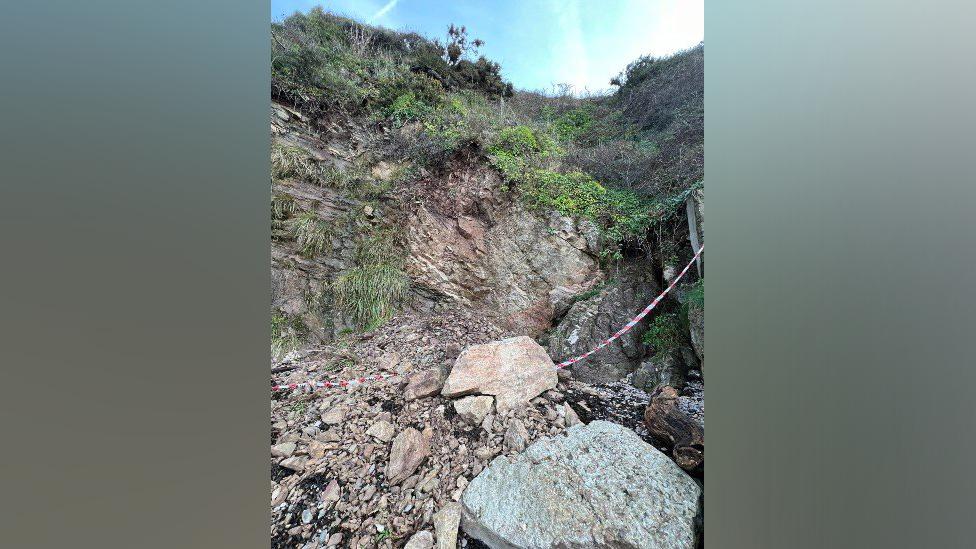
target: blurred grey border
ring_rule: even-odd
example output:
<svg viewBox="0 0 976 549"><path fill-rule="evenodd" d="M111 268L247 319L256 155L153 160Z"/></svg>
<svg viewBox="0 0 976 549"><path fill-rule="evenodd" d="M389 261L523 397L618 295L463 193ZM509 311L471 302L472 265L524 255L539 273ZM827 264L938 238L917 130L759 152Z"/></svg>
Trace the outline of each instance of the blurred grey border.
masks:
<svg viewBox="0 0 976 549"><path fill-rule="evenodd" d="M268 500L269 384L268 380L269 220L269 4L226 0L219 2L18 2L6 4L0 17L3 181L0 222L3 245L3 389L5 510L0 514L2 545L8 547L268 547Z"/></svg>
<svg viewBox="0 0 976 549"><path fill-rule="evenodd" d="M709 370L706 538L709 547L969 547L973 545L974 363L968 339L974 328L973 216L976 191L973 162L972 7L953 2L830 2L707 3L706 126L709 230L708 349L714 367ZM3 106L3 326L4 509L0 525L5 546L265 547L268 542L268 381L266 376L268 275L268 5L227 2L11 3L0 20Z"/></svg>
<svg viewBox="0 0 976 549"><path fill-rule="evenodd" d="M974 474L976 402L976 367L969 339L975 333L974 252L976 245L976 172L973 161L974 96L973 29L975 6L959 2L853 1L706 3L706 162L709 233L707 331L708 354L706 544L723 548L888 547L973 547L976 543Z"/></svg>

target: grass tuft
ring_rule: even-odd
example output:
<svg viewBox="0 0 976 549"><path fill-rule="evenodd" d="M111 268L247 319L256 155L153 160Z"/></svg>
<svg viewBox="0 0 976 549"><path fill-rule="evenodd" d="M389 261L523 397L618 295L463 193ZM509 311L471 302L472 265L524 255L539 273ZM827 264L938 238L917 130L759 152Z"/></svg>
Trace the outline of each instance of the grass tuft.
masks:
<svg viewBox="0 0 976 549"><path fill-rule="evenodd" d="M407 297L409 286L409 277L399 268L389 263L361 266L346 272L335 280L332 288L336 306L351 316L356 324L368 331L374 329L390 318L395 311L395 307Z"/></svg>
<svg viewBox="0 0 976 549"><path fill-rule="evenodd" d="M330 226L313 212L308 211L302 213L288 222L290 232L301 250L302 255L308 258L312 258L325 251L331 249L331 243L333 232Z"/></svg>

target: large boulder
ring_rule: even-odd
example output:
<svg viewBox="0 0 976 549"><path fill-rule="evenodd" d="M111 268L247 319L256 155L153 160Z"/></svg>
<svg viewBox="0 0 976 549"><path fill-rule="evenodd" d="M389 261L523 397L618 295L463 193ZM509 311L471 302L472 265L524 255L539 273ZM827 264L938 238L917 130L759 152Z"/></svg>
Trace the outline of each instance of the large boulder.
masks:
<svg viewBox="0 0 976 549"><path fill-rule="evenodd" d="M549 338L548 351L555 361L561 361L589 351L627 324L656 294L657 287L648 265L630 263L625 265L614 275L614 279L595 294L572 305ZM571 366L575 378L588 383L597 384L622 379L637 368L645 350L641 341L646 322L642 322L603 349L591 360L586 360Z"/></svg>
<svg viewBox="0 0 976 549"><path fill-rule="evenodd" d="M468 347L458 357L448 378L444 384L441 394L446 397L456 397L474 394L491 395L495 397L496 410L501 413L525 404L545 391L556 387L557 377L555 365L542 347L529 337L521 336L494 342Z"/></svg>
<svg viewBox="0 0 976 549"><path fill-rule="evenodd" d="M606 548L654 548L693 549L696 541L695 519L700 512L701 487L666 456L640 439L633 431L609 422L595 421L587 425L578 425L568 430L566 436L541 439L515 458L499 456L468 485L462 497L462 530L494 549L570 547Z"/></svg>

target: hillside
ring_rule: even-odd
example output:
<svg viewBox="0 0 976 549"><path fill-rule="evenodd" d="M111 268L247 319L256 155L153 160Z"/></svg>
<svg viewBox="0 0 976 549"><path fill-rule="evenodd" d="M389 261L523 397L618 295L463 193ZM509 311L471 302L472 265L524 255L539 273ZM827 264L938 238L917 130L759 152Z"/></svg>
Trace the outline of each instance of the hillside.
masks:
<svg viewBox="0 0 976 549"><path fill-rule="evenodd" d="M509 347L524 357L522 366L568 360L600 345L675 280L692 257L686 201L694 207L699 239L703 238L703 45L664 59L640 58L621 71L611 95L588 97L514 90L496 63L477 55L479 42L462 27L453 28L448 44L368 25L315 9L272 25L271 153L272 353L276 384L374 377L390 380L341 390L275 391L272 404L272 537L274 546L398 547L434 528L440 545L455 510L463 515L461 542L502 546L512 540L474 510L477 493L499 489L489 480L501 453L515 460L546 437L569 433L582 441L587 422L643 466L651 463L689 501L686 510L656 509L654 513L672 514L678 548L701 543L700 505L688 473L703 487L703 318L704 286L694 267L649 317L587 359L561 370L516 408L503 410L508 385L490 389L479 376L502 376ZM498 370L464 372L463 357L500 345ZM629 520L620 532L601 534L606 544L621 543L641 527ZM476 380L475 387L451 396L452 381L462 374Z"/></svg>

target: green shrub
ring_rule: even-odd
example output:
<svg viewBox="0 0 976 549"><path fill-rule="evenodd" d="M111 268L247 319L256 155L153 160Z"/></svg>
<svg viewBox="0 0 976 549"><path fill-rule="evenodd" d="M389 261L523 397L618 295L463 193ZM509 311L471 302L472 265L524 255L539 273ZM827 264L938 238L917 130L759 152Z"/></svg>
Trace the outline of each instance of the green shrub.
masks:
<svg viewBox="0 0 976 549"><path fill-rule="evenodd" d="M391 105L385 111L385 116L395 123L402 124L407 122L419 120L425 116L429 111L429 107L417 99L416 95L411 90L395 99Z"/></svg>
<svg viewBox="0 0 976 549"><path fill-rule="evenodd" d="M649 324L647 330L642 338L642 342L652 347L655 355L659 355L671 352L680 348L685 342L682 327L678 313L662 313L657 314Z"/></svg>
<svg viewBox="0 0 976 549"><path fill-rule="evenodd" d="M554 120L552 124L553 130L559 140L566 142L575 140L582 136L591 132L594 126L594 119L591 108L585 107L581 107L565 112Z"/></svg>
<svg viewBox="0 0 976 549"><path fill-rule="evenodd" d="M288 227L302 254L307 258L311 258L331 248L331 240L333 235L329 225L318 217L314 212L307 211L290 220Z"/></svg>
<svg viewBox="0 0 976 549"><path fill-rule="evenodd" d="M518 157L537 155L544 158L558 154L558 149L549 137L524 125L504 127L500 132L497 139L489 149L489 153L494 155L501 154L507 154Z"/></svg>

